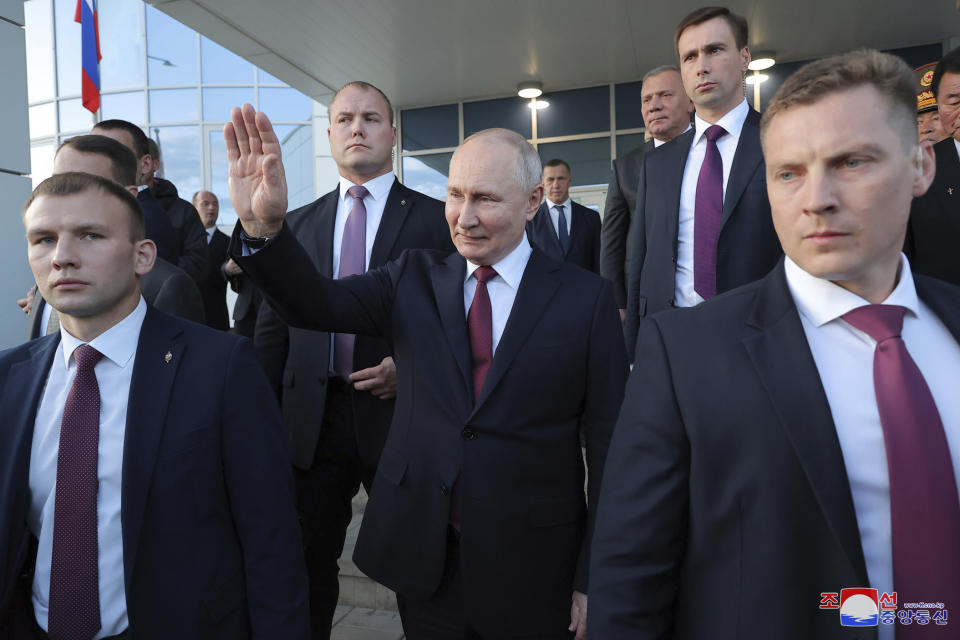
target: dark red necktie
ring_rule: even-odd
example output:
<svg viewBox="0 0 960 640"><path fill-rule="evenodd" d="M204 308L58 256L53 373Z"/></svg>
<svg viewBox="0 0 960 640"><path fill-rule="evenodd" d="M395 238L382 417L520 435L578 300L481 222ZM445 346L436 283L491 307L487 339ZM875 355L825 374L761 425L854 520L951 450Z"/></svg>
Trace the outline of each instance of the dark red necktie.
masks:
<svg viewBox="0 0 960 640"><path fill-rule="evenodd" d="M706 144L705 154L698 178L695 200L694 225L694 289L704 300L716 296L716 254L722 219L723 197L723 161L717 145L717 140L727 133L720 125L713 125L705 130Z"/></svg>
<svg viewBox="0 0 960 640"><path fill-rule="evenodd" d="M480 266L473 274L477 281L477 287L467 317L468 330L470 338L474 395L474 403L478 401L493 357L492 340L492 313L491 304L486 283L497 275L496 271L490 266Z"/></svg>
<svg viewBox="0 0 960 640"><path fill-rule="evenodd" d="M98 479L98 452L100 409L100 394L94 368L103 355L88 345L81 345L74 352L76 375L64 406L59 443L55 496L54 527L49 602L48 635L51 640L90 640L101 627L99 595L97 509Z"/></svg>
<svg viewBox="0 0 960 640"><path fill-rule="evenodd" d="M889 472L894 582L899 604L907 602L943 602L948 611L960 609L960 505L952 463L942 422L933 398L921 372L908 352L900 333L906 308L892 305L867 305L844 314L843 319L877 341L873 364L875 392L885 443ZM936 627L942 630L935 637L948 633L936 624L897 625L897 640L929 637Z"/></svg>

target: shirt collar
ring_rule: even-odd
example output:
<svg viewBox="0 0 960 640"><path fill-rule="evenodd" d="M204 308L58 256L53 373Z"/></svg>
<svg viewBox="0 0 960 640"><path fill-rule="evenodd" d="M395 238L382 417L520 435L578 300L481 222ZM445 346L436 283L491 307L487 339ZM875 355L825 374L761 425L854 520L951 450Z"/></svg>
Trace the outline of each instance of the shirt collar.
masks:
<svg viewBox="0 0 960 640"><path fill-rule="evenodd" d="M396 176L393 171L388 171L387 173L372 179L362 184L368 190L369 196L375 201L381 201L387 197L391 189ZM346 204L350 197L348 193L349 188L357 185L341 175L339 183L340 194L340 199Z"/></svg>
<svg viewBox="0 0 960 640"><path fill-rule="evenodd" d="M94 348L119 367L125 367L130 360L135 354L143 321L146 313L146 303L141 295L138 305L134 310L123 319L87 343L73 336L61 325L61 335L62 349L65 367L69 369L71 357L76 348L84 344L88 344Z"/></svg>
<svg viewBox="0 0 960 640"><path fill-rule="evenodd" d="M670 141L668 140L661 140L656 138L652 138L654 143L654 147L656 148ZM687 128L683 129L685 130L678 135L685 133L691 129L691 125L688 124Z"/></svg>
<svg viewBox="0 0 960 640"><path fill-rule="evenodd" d="M959 141L955 138L954 137L953 142L954 144L958 153L958 156L960 156L960 141Z"/></svg>
<svg viewBox="0 0 960 640"><path fill-rule="evenodd" d="M212 240L212 236L213 237L217 229L216 224L208 229L205 229L205 230L207 237L207 241L208 245Z"/></svg>
<svg viewBox="0 0 960 640"><path fill-rule="evenodd" d="M518 288L528 261L532 251L531 247L524 232L522 240L508 255L498 262L490 266L496 271L498 276L504 280L509 286L516 290ZM476 265L468 260L467 264L465 282L469 279L480 265Z"/></svg>
<svg viewBox="0 0 960 640"><path fill-rule="evenodd" d="M716 124L722 127L731 138L738 140L740 136L744 123L749 112L749 107L745 99L720 118ZM705 132L712 124L707 122L699 117L699 115L695 115L694 121L695 129L694 146L698 143Z"/></svg>
<svg viewBox="0 0 960 640"><path fill-rule="evenodd" d="M545 198L548 206L548 209L553 210L554 207L558 205L562 205L565 211L569 211L573 209L571 209L571 199L568 195L568 198L562 203L556 203L552 201L548 198Z"/></svg>
<svg viewBox="0 0 960 640"><path fill-rule="evenodd" d="M788 257L785 257L785 273L788 286L800 313L817 327L837 319L846 313L856 308L871 304L870 302L848 290L826 279L815 277L802 269ZM898 283L882 304L905 306L914 316L919 316L919 303L910 266L906 257L901 253L901 271Z"/></svg>

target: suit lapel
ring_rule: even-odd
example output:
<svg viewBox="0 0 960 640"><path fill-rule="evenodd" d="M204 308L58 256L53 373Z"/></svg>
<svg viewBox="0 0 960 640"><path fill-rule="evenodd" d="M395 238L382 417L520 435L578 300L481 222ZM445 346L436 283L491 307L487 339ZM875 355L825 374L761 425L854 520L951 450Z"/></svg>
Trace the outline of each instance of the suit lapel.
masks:
<svg viewBox="0 0 960 640"><path fill-rule="evenodd" d="M123 457L121 501L125 576L127 585L131 584L142 523L155 465L157 450L161 441L166 423L166 416L176 375L184 355L184 344L178 338L183 329L172 323L167 317L149 306L141 329L130 386Z"/></svg>
<svg viewBox="0 0 960 640"><path fill-rule="evenodd" d="M316 260L316 265L320 274L326 277L332 277L333 271L333 238L339 195L339 187L324 196L318 201L313 220L309 221L310 225L314 228L314 232L297 234L299 240L304 246L308 254Z"/></svg>
<svg viewBox="0 0 960 640"><path fill-rule="evenodd" d="M395 179L387 199L382 217L375 238L370 257L370 268L379 267L386 263L397 240L400 231L408 214L412 207L411 199L407 189L399 181Z"/></svg>
<svg viewBox="0 0 960 640"><path fill-rule="evenodd" d="M830 408L797 311L787 286L782 261L762 282L748 325L757 331L743 339L743 343L774 406L827 521L862 583L867 585L867 575L855 512L844 462Z"/></svg>
<svg viewBox="0 0 960 640"><path fill-rule="evenodd" d="M452 253L441 263L434 265L431 273L432 285L445 335L462 376L464 386L468 399L472 394L472 373L469 338L467 332L466 317L464 309L463 288L463 281L465 277L465 259L457 253Z"/></svg>
<svg viewBox="0 0 960 640"><path fill-rule="evenodd" d="M553 226L550 212L545 199L541 204L531 224L532 232L532 240L540 249L549 255L559 260L563 260L564 256L557 233Z"/></svg>
<svg viewBox="0 0 960 640"><path fill-rule="evenodd" d="M750 109L743 126L731 168L726 189L724 195L721 228L729 218L758 167L763 162L763 158L759 135L759 115L754 110Z"/></svg>
<svg viewBox="0 0 960 640"><path fill-rule="evenodd" d="M537 249L534 249L525 270L510 313L479 398L475 404L474 413L479 409L499 383L534 329L561 283L554 273L559 269L559 265Z"/></svg>
<svg viewBox="0 0 960 640"><path fill-rule="evenodd" d="M569 242L569 246L568 255L572 250L580 235L584 232L583 229L585 222L583 212L579 210L579 205L571 200L571 212Z"/></svg>

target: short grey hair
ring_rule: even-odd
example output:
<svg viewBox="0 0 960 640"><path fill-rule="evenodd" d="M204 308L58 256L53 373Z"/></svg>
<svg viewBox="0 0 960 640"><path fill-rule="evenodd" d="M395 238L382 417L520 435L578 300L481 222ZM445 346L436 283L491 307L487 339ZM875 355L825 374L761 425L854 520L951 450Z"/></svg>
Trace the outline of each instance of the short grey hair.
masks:
<svg viewBox="0 0 960 640"><path fill-rule="evenodd" d="M663 73L668 71L672 71L680 73L679 69L676 65L670 64L666 64L655 67L646 72L646 73L643 77L641 82L645 82L648 78L659 75Z"/></svg>
<svg viewBox="0 0 960 640"><path fill-rule="evenodd" d="M479 131L466 138L457 150L458 153L468 142L479 139L491 137L499 141L513 146L516 151L515 168L515 178L517 183L526 194L541 184L541 161L537 152L531 144L520 134L508 129L500 128L492 128Z"/></svg>

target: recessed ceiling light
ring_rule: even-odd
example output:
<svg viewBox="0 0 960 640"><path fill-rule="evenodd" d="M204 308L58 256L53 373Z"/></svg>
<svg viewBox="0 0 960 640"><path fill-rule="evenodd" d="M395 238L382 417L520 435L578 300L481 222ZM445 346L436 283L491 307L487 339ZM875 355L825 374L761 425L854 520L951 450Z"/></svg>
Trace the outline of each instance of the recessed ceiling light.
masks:
<svg viewBox="0 0 960 640"><path fill-rule="evenodd" d="M531 109L541 110L549 107L550 102L543 100L539 100L531 99L528 106Z"/></svg>
<svg viewBox="0 0 960 640"><path fill-rule="evenodd" d="M748 74L745 78L745 83L749 85L759 84L765 82L769 79L769 75L758 73Z"/></svg>
<svg viewBox="0 0 960 640"><path fill-rule="evenodd" d="M531 81L519 84L517 90L518 95L522 98L530 99L539 97L543 92L541 82Z"/></svg>
<svg viewBox="0 0 960 640"><path fill-rule="evenodd" d="M748 69L752 71L759 71L767 69L775 65L776 63L775 54L768 52L757 52L755 57L751 59L751 61L748 66Z"/></svg>

